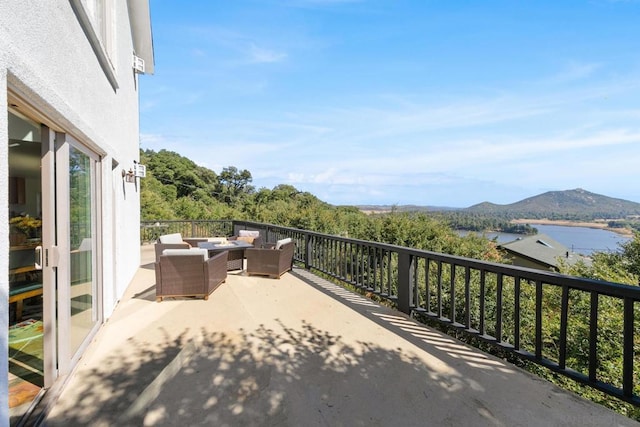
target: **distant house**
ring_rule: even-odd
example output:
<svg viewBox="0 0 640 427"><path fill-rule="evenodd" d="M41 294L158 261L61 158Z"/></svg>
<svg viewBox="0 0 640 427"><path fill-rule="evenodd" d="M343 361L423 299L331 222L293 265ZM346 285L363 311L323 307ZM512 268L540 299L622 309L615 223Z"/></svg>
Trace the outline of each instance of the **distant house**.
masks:
<svg viewBox="0 0 640 427"><path fill-rule="evenodd" d="M580 260L586 261L588 259L583 256L573 253L567 247L544 234L536 234L536 235L524 237L498 246L506 251L513 264L518 266L548 270L558 270L559 258L570 265L575 263Z"/></svg>
<svg viewBox="0 0 640 427"><path fill-rule="evenodd" d="M49 1L0 1L0 100L6 109L0 120L0 202L0 364L9 370L0 376L0 425L30 423L22 417L30 413L40 398L57 388L78 362L84 350L102 324L110 315L139 267L139 178L134 177L139 157L139 75L153 73L154 65L149 0L83 0Z"/></svg>

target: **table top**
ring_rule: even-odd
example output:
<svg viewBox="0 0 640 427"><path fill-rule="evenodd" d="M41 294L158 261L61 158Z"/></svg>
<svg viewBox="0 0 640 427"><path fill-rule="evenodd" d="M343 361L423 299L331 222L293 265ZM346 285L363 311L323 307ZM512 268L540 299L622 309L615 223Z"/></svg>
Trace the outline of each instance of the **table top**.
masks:
<svg viewBox="0 0 640 427"><path fill-rule="evenodd" d="M253 245L244 241L237 240L239 241L232 240L225 243L207 242L198 242L198 247L203 248L209 250L230 250L252 248Z"/></svg>

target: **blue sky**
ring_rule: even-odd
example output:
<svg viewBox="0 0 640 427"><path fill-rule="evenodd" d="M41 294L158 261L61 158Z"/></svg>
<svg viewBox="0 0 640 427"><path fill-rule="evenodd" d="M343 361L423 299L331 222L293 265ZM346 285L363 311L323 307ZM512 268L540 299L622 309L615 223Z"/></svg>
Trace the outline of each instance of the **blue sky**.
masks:
<svg viewBox="0 0 640 427"><path fill-rule="evenodd" d="M156 74L140 78L141 148L174 151L218 173L227 165L251 171L256 188L290 184L333 204L411 204L464 207L485 201L507 204L547 191L579 188L640 203L640 0L529 1L365 0L215 0L189 1L151 0Z"/></svg>

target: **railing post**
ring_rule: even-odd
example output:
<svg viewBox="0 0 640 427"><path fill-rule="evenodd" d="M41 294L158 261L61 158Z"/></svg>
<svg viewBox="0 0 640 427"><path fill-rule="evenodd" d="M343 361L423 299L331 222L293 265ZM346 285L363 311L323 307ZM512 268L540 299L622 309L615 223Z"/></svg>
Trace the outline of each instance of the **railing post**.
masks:
<svg viewBox="0 0 640 427"><path fill-rule="evenodd" d="M196 225L194 220L192 220L191 223L191 237L198 237L195 233L196 229Z"/></svg>
<svg viewBox="0 0 640 427"><path fill-rule="evenodd" d="M398 300L397 302L399 311L408 314L411 312L411 287L413 282L414 268L413 270L414 257L407 253L402 251L398 253Z"/></svg>
<svg viewBox="0 0 640 427"><path fill-rule="evenodd" d="M307 233L305 233L305 254L304 252L305 268L307 270L309 270L311 266L311 236Z"/></svg>

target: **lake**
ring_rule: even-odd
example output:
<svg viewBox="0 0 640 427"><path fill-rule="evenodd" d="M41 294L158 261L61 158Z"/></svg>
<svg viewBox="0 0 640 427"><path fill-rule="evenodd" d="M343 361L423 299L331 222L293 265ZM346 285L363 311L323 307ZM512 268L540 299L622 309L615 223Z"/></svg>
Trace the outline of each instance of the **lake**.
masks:
<svg viewBox="0 0 640 427"><path fill-rule="evenodd" d="M585 255L589 255L593 252L607 252L619 250L619 244L624 243L632 238L607 230L598 229L583 227L576 227L553 225L531 224L537 229L539 233L545 234L566 246L574 252ZM488 238L492 239L496 236L499 243L506 243L517 239L523 237L523 235L507 233L484 233ZM460 231L461 236L468 233Z"/></svg>

